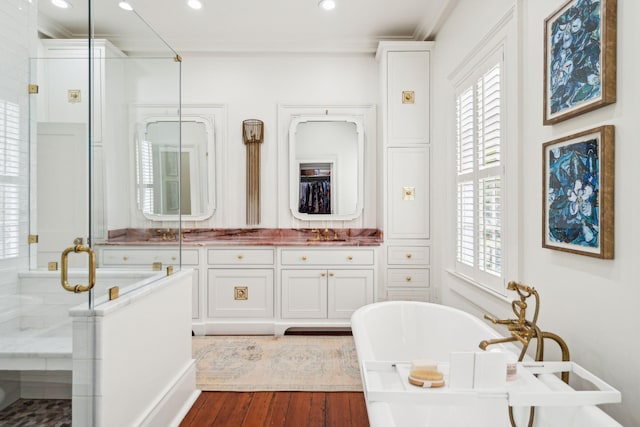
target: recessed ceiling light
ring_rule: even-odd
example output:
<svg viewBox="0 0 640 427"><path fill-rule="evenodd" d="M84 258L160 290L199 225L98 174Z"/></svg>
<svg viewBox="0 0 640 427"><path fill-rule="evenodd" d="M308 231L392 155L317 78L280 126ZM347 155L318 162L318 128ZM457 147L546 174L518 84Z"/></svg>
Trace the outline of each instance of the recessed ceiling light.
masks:
<svg viewBox="0 0 640 427"><path fill-rule="evenodd" d="M193 9L194 9L198 10L202 8L202 4L200 0L188 0L187 3L187 5Z"/></svg>
<svg viewBox="0 0 640 427"><path fill-rule="evenodd" d="M72 7L71 3L65 0L51 0L51 2L54 6L65 9L68 8Z"/></svg>
<svg viewBox="0 0 640 427"><path fill-rule="evenodd" d="M320 0L318 4L319 7L325 10L333 10L336 6L336 4L334 0Z"/></svg>
<svg viewBox="0 0 640 427"><path fill-rule="evenodd" d="M120 1L118 5L121 9L128 11L133 11L133 7L132 6L129 2L125 1Z"/></svg>

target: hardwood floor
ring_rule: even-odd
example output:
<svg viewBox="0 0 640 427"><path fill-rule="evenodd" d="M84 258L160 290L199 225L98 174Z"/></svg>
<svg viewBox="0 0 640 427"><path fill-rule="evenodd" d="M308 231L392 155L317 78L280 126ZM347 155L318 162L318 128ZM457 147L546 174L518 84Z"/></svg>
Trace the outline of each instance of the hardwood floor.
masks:
<svg viewBox="0 0 640 427"><path fill-rule="evenodd" d="M363 393L351 392L202 392L179 427L369 427Z"/></svg>

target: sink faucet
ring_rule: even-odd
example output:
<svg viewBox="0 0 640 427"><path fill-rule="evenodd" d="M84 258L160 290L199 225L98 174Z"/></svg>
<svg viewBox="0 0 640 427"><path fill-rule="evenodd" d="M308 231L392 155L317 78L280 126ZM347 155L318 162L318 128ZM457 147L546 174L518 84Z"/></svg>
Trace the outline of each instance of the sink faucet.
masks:
<svg viewBox="0 0 640 427"><path fill-rule="evenodd" d="M159 229L155 231L160 235L162 240L165 241L170 241L177 240L176 237L175 231L170 228L165 229L167 230L163 230Z"/></svg>
<svg viewBox="0 0 640 427"><path fill-rule="evenodd" d="M308 239L306 240L315 241L320 241L320 230L316 229L312 229L311 232L316 236L312 239Z"/></svg>

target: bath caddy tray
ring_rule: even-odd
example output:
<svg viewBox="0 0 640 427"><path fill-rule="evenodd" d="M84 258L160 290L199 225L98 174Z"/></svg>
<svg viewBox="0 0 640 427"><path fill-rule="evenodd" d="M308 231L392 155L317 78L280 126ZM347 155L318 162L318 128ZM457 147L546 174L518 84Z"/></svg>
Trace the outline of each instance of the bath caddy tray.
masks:
<svg viewBox="0 0 640 427"><path fill-rule="evenodd" d="M375 361L363 361L363 384L367 400L372 401L412 403L435 405L461 405L477 403L477 399L504 399L510 406L570 406L593 405L621 402L621 393L574 362L527 362L518 364L518 380L507 382L505 388L491 389L455 389L448 386L449 367L447 363L438 364L438 370L444 374L445 386L438 388L421 388L409 384L407 380L411 364L407 362ZM553 374L567 372L591 383L597 390L575 390L563 382Z"/></svg>

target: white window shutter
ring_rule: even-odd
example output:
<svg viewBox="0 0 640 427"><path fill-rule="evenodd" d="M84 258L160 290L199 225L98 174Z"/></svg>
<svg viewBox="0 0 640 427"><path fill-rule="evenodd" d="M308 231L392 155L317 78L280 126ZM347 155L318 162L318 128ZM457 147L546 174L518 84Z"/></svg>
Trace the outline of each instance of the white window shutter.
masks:
<svg viewBox="0 0 640 427"><path fill-rule="evenodd" d="M19 232L19 215L20 201L18 187L16 180L19 174L20 158L19 146L20 136L20 109L18 105L10 102L0 100L0 260L17 257L19 250L18 246Z"/></svg>

